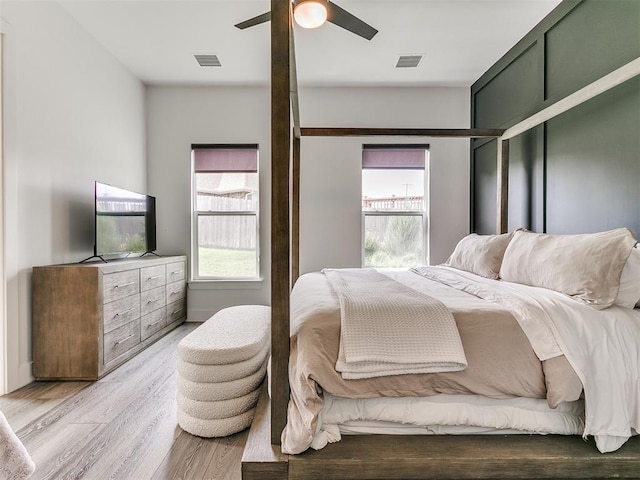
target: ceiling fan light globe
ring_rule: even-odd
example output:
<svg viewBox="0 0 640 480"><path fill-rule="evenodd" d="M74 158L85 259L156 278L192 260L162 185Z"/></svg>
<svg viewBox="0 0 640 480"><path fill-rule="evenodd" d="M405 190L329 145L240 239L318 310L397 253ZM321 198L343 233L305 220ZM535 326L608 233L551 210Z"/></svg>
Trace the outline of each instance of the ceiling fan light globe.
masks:
<svg viewBox="0 0 640 480"><path fill-rule="evenodd" d="M297 3L294 8L294 19L299 26L310 29L319 27L325 23L327 18L327 10L326 3L310 0Z"/></svg>

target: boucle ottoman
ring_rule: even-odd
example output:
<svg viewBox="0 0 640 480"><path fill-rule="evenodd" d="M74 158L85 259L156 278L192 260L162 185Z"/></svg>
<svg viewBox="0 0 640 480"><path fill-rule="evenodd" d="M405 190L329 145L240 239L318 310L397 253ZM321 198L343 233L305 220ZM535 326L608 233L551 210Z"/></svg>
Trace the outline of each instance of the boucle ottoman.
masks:
<svg viewBox="0 0 640 480"><path fill-rule="evenodd" d="M184 338L178 345L177 414L178 423L182 429L191 434L203 437L219 437L234 434L246 428L251 424L261 385L266 374L270 350L270 326L271 320L270 307L250 305L233 307L221 310Z"/></svg>
<svg viewBox="0 0 640 480"><path fill-rule="evenodd" d="M270 335L270 323L271 309L267 306L247 305L226 308L221 310L188 335L182 339L178 346L179 357L183 360L194 364L213 365L230 364L245 361L255 356L262 350Z"/></svg>

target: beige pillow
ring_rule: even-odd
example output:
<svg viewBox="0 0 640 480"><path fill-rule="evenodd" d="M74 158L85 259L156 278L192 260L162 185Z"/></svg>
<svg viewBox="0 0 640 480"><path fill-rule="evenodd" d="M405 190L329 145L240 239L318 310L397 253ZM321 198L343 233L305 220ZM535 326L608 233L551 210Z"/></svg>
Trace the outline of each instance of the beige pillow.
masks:
<svg viewBox="0 0 640 480"><path fill-rule="evenodd" d="M499 276L506 281L551 289L566 294L595 308L602 309L611 306L615 301L619 288L622 271L636 241L631 231L625 228L590 234L560 235L540 234L524 231L519 231L515 233L505 252Z"/></svg>
<svg viewBox="0 0 640 480"><path fill-rule="evenodd" d="M513 233L509 233L498 235L479 235L474 233L463 238L456 246L453 253L446 264L452 267L479 275L491 279L498 279L502 260L508 244L512 237Z"/></svg>

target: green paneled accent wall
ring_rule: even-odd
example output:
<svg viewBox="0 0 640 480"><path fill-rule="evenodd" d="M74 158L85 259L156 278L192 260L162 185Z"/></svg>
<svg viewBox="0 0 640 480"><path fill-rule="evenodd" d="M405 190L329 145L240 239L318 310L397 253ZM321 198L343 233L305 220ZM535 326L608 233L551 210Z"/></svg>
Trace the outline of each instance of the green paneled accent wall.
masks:
<svg viewBox="0 0 640 480"><path fill-rule="evenodd" d="M535 43L515 59L493 80L477 91L474 97L475 105L475 120L478 125L502 125L514 119L523 112L533 109L539 101L538 97L542 87L542 79L536 74L539 70L537 50Z"/></svg>
<svg viewBox="0 0 640 480"><path fill-rule="evenodd" d="M472 177L472 192L482 192L475 197L477 201L473 202L471 213L472 217L476 219L476 231L483 232L495 230L496 222L496 207L497 203L496 176L496 140L492 140L484 143L475 149L475 154Z"/></svg>
<svg viewBox="0 0 640 480"><path fill-rule="evenodd" d="M547 155L550 160L547 165L547 202L554 207L547 210L547 231L557 233L574 233L580 231L596 231L628 225L640 233L640 78L635 78L548 122L547 131Z"/></svg>
<svg viewBox="0 0 640 480"><path fill-rule="evenodd" d="M541 137L541 126L511 140L510 145L510 157L509 224L515 227L522 226L532 229L542 225L543 173L539 168L543 163L539 160L542 154L540 141ZM474 160L472 174L472 195L475 199L472 205L471 215L475 220L475 231L483 234L494 233L496 228L497 199L496 178L496 140L477 142L474 148ZM474 192L481 192L477 196Z"/></svg>
<svg viewBox="0 0 640 480"><path fill-rule="evenodd" d="M522 226L538 232L561 233L578 233L628 226L640 231L640 79L635 78L510 141L509 230ZM507 128L640 56L640 0L565 0L475 83L471 88L472 127ZM496 215L495 145L492 160L485 141L477 140L472 143L471 231L479 233L495 233Z"/></svg>
<svg viewBox="0 0 640 480"><path fill-rule="evenodd" d="M538 168L542 163L542 146L540 141L542 137L542 128L536 128L510 140L510 151L509 208L508 223L515 228L522 226L532 229L542 226L543 172Z"/></svg>
<svg viewBox="0 0 640 480"><path fill-rule="evenodd" d="M579 5L550 29L546 34L546 98L559 99L588 84L636 58L640 49L640 0L589 0Z"/></svg>

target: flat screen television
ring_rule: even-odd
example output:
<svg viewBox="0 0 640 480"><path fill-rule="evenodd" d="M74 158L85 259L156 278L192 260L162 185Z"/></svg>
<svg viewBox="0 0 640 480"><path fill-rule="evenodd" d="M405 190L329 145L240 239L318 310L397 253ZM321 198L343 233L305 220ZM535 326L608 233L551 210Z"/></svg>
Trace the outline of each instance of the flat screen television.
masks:
<svg viewBox="0 0 640 480"><path fill-rule="evenodd" d="M156 201L155 197L134 192L96 181L95 188L94 257L101 258L106 255L129 254L138 253L142 254L154 252L157 248L156 241Z"/></svg>

